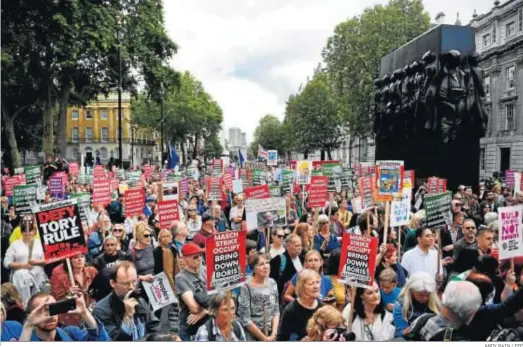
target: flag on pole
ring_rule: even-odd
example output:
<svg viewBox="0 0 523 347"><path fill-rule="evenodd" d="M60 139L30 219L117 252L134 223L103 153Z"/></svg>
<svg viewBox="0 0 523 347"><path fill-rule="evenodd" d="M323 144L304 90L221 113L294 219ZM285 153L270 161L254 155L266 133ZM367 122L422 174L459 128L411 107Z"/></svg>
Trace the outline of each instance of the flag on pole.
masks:
<svg viewBox="0 0 523 347"><path fill-rule="evenodd" d="M168 147L169 151L168 152L168 156L167 169L173 169L177 166L179 162L179 158L174 147L173 148L169 142Z"/></svg>
<svg viewBox="0 0 523 347"><path fill-rule="evenodd" d="M242 153L241 152L240 148L238 151L239 151L239 161L240 167L243 167L243 162L244 164L245 160Z"/></svg>
<svg viewBox="0 0 523 347"><path fill-rule="evenodd" d="M266 160L267 160L268 156L268 152L264 149L263 148L261 145L258 145L258 157L263 158Z"/></svg>

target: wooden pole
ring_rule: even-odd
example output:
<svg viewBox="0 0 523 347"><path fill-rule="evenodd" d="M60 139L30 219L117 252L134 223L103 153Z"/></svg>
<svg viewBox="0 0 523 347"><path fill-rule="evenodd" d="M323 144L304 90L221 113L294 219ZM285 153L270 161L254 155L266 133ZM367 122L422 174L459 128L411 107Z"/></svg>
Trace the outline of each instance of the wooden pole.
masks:
<svg viewBox="0 0 523 347"><path fill-rule="evenodd" d="M387 244L388 238L389 223L390 209L390 203L388 200L385 204L385 210L384 229L384 244Z"/></svg>
<svg viewBox="0 0 523 347"><path fill-rule="evenodd" d="M351 288L351 306L349 318L348 327L348 331L351 332L352 332L353 323L354 315L354 305L356 293L356 288L357 287L353 286Z"/></svg>
<svg viewBox="0 0 523 347"><path fill-rule="evenodd" d="M66 262L70 279L71 285L71 286L75 286L75 283L73 274L72 267L71 263L70 258L66 258Z"/></svg>

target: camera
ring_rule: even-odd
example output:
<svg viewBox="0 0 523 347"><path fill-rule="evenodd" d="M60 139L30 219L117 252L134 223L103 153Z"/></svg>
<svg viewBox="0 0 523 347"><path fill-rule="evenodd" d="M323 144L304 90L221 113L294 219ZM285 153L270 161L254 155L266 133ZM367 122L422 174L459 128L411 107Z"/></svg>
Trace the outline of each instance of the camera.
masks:
<svg viewBox="0 0 523 347"><path fill-rule="evenodd" d="M330 336L332 338L335 333L337 336L335 340L332 341L340 341L340 337L341 339L342 335L346 342L347 341L355 341L356 336L355 335L353 332L348 332L346 328L344 327L338 327L333 330L337 331Z"/></svg>

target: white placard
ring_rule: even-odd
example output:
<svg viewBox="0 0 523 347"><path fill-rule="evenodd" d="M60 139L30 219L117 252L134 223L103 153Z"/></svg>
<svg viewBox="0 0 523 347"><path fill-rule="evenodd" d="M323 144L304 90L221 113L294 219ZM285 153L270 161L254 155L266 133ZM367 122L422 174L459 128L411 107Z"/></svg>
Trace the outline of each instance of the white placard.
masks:
<svg viewBox="0 0 523 347"><path fill-rule="evenodd" d="M523 223L522 225L523 208L522 204L517 206L514 206L498 208L499 232L499 260L522 256L523 254Z"/></svg>
<svg viewBox="0 0 523 347"><path fill-rule="evenodd" d="M153 282L141 282L148 297L154 312L162 308L172 304L177 303L177 300L167 276L164 272L162 272L154 276Z"/></svg>
<svg viewBox="0 0 523 347"><path fill-rule="evenodd" d="M233 193L235 194L242 193L243 191L243 183L241 179L237 179L239 180L233 180Z"/></svg>
<svg viewBox="0 0 523 347"><path fill-rule="evenodd" d="M249 230L253 230L259 227L264 227L281 226L286 225L286 207L285 198L281 197L274 197L276 198L258 199L247 199L245 202L246 216L247 226Z"/></svg>

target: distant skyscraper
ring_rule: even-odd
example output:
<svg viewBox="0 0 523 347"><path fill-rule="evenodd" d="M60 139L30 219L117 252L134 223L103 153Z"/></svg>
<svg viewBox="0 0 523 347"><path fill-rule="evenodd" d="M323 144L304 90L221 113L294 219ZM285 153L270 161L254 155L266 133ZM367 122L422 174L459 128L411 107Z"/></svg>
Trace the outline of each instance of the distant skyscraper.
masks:
<svg viewBox="0 0 523 347"><path fill-rule="evenodd" d="M241 130L240 128L232 127L233 128L229 128L229 146L232 147L240 147L241 145Z"/></svg>
<svg viewBox="0 0 523 347"><path fill-rule="evenodd" d="M246 146L247 142L246 132L241 132L241 140L240 145L242 146Z"/></svg>

